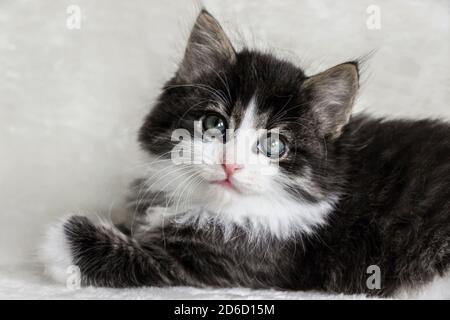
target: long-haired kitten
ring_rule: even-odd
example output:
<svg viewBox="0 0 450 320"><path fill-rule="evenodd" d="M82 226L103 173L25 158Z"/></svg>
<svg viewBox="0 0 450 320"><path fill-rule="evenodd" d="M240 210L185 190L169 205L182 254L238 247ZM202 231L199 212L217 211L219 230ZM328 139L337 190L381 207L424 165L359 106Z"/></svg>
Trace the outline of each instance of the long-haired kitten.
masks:
<svg viewBox="0 0 450 320"><path fill-rule="evenodd" d="M340 293L389 296L408 288L417 288L448 271L450 264L450 125L438 121L385 120L361 116L351 117L352 108L359 85L358 63L353 60L308 77L298 66L268 54L245 49L237 52L216 20L207 11L202 11L196 20L182 61L175 75L167 83L140 130L139 141L151 159L142 178L133 185L129 207L133 218L130 223L118 226L91 222L87 217L71 216L50 230L42 252L49 273L58 280L65 281L67 267L74 264L80 268L82 285L115 287L154 286L172 286L274 288L284 290L315 290Z"/></svg>

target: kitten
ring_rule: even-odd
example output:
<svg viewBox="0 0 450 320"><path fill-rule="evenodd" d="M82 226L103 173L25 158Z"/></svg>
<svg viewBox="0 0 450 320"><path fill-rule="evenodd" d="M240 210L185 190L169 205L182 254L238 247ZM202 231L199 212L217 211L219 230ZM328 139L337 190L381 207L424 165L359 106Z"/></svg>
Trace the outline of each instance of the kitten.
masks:
<svg viewBox="0 0 450 320"><path fill-rule="evenodd" d="M407 287L416 288L447 272L450 265L450 126L444 122L374 119L364 116L350 117L358 86L358 63L354 61L341 64L314 76L306 76L300 68L271 55L249 50L236 51L217 21L205 10L196 19L180 68L164 89L140 130L139 141L151 159L144 177L133 185L129 208L134 217L128 225L95 224L85 217L72 216L51 229L43 249L43 257L52 276L61 281L66 281L66 268L73 264L80 268L82 285L117 287L148 286L197 286L267 288L287 290L317 290L340 293L390 296ZM367 286L368 266L379 267L380 286ZM237 161L236 154L246 154L245 161ZM184 152L180 162L174 159Z"/></svg>

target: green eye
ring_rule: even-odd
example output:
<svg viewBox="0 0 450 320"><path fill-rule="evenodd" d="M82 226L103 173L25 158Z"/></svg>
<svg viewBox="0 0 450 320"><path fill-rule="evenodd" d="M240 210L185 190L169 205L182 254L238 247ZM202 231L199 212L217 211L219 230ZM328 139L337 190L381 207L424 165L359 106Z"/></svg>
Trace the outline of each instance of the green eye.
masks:
<svg viewBox="0 0 450 320"><path fill-rule="evenodd" d="M225 120L221 117L216 115L208 115L204 118L203 123L203 127L205 131L208 130L214 129L218 130L223 134L221 135L225 134L226 126Z"/></svg>
<svg viewBox="0 0 450 320"><path fill-rule="evenodd" d="M257 146L258 150L264 154L268 157L273 158L278 158L285 154L286 150L286 145L278 135L273 135L269 133L266 137L261 138Z"/></svg>

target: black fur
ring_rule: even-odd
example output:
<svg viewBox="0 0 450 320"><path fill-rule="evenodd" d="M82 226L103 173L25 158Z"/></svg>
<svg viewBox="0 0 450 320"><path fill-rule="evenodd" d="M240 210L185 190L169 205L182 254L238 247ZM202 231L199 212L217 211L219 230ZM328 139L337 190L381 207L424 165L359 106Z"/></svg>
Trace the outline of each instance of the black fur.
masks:
<svg viewBox="0 0 450 320"><path fill-rule="evenodd" d="M87 218L73 217L65 224L65 232L72 249L74 263L81 268L84 284L110 287L191 285L196 286L271 288L290 290L319 290L342 293L365 293L373 295L391 295L404 286L418 286L448 271L450 264L450 125L437 121L383 120L361 116L348 119L357 89L357 64L353 62L341 65L313 77L307 77L298 67L269 55L245 50L236 54L222 34L208 52L197 52L192 42L201 43L200 50L209 44L196 33L196 28L212 28L215 34L222 32L210 14L202 12L191 36L185 58L177 74L166 84L157 104L141 128L139 139L144 149L161 156L173 147L170 137L172 130L181 127L191 130L190 123L203 115L208 109L210 100L223 102L224 113L238 125L246 105L254 94L258 97L258 113L267 117L266 126L279 127L289 144L289 153L279 161L282 172L289 175L301 175L307 165L313 170L314 194L298 185L286 186L286 190L303 201L315 203L331 194L339 194L339 199L325 224L318 227L313 235L299 234L284 240L268 237L253 242L245 231L236 225L232 239L225 241L221 230L216 228L198 229L188 225L172 225L134 233L125 227L121 231L93 225ZM381 271L381 290L371 290L366 285L369 265L378 265ZM132 209L142 213L134 224L144 225L143 214L150 202L136 195L139 199L131 204ZM328 100L336 102L331 106L327 104Z"/></svg>

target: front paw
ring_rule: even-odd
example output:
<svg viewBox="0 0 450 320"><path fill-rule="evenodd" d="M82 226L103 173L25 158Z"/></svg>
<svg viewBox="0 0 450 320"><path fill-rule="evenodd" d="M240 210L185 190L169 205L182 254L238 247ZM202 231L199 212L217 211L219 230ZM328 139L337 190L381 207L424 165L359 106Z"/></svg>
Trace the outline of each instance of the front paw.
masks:
<svg viewBox="0 0 450 320"><path fill-rule="evenodd" d="M74 267L72 250L67 234L67 229L71 222L70 221L76 216L70 216L59 219L57 223L49 227L45 235L45 238L39 250L39 259L44 265L46 274L54 280L60 283L65 283L72 272Z"/></svg>

